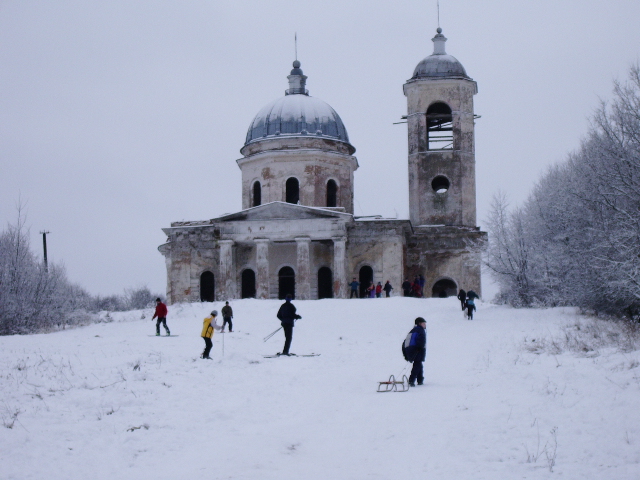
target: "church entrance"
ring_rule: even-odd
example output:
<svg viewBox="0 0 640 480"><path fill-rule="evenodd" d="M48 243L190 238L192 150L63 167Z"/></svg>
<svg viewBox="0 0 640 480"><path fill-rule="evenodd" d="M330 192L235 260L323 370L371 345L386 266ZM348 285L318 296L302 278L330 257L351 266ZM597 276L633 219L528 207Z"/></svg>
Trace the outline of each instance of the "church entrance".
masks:
<svg viewBox="0 0 640 480"><path fill-rule="evenodd" d="M201 274L200 279L200 297L202 302L213 302L215 299L215 286L214 275L211 271L206 271Z"/></svg>
<svg viewBox="0 0 640 480"><path fill-rule="evenodd" d="M278 273L279 283L279 288L278 299L285 299L286 295L291 295L292 299L295 298L295 273L292 267L282 267Z"/></svg>
<svg viewBox="0 0 640 480"><path fill-rule="evenodd" d="M369 266L362 266L359 272L360 292L360 298L366 298L367 294L367 288L372 284L373 280L373 269Z"/></svg>
<svg viewBox="0 0 640 480"><path fill-rule="evenodd" d="M432 297L441 298L446 298L450 296L457 296L458 291L457 286L455 282L449 279L442 279L435 283L432 288Z"/></svg>
<svg viewBox="0 0 640 480"><path fill-rule="evenodd" d="M318 299L329 298L333 298L333 285L332 272L330 268L326 267L321 267L318 272Z"/></svg>
<svg viewBox="0 0 640 480"><path fill-rule="evenodd" d="M242 272L241 279L241 298L256 298L256 283L255 272L250 269L246 269Z"/></svg>

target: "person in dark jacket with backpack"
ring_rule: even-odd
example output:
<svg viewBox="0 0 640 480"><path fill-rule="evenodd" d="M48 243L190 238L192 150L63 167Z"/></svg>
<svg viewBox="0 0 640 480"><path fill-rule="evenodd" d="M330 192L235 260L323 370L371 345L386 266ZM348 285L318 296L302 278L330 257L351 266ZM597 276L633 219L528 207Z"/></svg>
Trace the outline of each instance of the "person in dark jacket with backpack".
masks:
<svg viewBox="0 0 640 480"><path fill-rule="evenodd" d="M284 304L282 304L277 314L277 318L281 320L281 324L285 335L285 344L282 353L277 355L289 355L289 351L292 339L292 334L295 320L303 318L296 313L296 307L291 303L292 295L286 295Z"/></svg>
<svg viewBox="0 0 640 480"><path fill-rule="evenodd" d="M413 362L412 370L409 379L409 386L415 387L417 379L418 385L423 385L424 378L423 369L423 365L426 355L426 320L419 316L415 321L415 326L408 334L403 345L403 353L406 360Z"/></svg>

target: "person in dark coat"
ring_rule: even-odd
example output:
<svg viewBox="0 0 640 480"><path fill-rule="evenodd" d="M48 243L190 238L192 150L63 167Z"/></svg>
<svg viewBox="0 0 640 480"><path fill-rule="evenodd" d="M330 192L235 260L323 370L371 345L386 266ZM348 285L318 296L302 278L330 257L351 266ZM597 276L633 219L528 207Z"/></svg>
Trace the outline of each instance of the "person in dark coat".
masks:
<svg viewBox="0 0 640 480"><path fill-rule="evenodd" d="M282 353L277 355L289 355L289 351L292 339L292 334L295 320L303 318L296 313L296 307L291 303L292 295L286 295L284 304L282 304L277 314L277 318L281 320L281 325L285 335L285 344Z"/></svg>
<svg viewBox="0 0 640 480"><path fill-rule="evenodd" d="M402 287L404 296L407 297L411 296L411 281L410 283L408 279L405 279L401 286Z"/></svg>
<svg viewBox="0 0 640 480"><path fill-rule="evenodd" d="M461 307L462 311L464 311L466 307L466 300L467 296L466 292L462 289L460 289L460 290L457 297L460 301L461 303Z"/></svg>
<svg viewBox="0 0 640 480"><path fill-rule="evenodd" d="M378 283L375 288L375 294L376 298L381 298L381 295L383 288L380 281Z"/></svg>
<svg viewBox="0 0 640 480"><path fill-rule="evenodd" d="M423 369L423 365L426 355L426 342L427 338L426 331L426 320L421 317L415 318L415 326L409 333L405 341L403 350L407 361L412 361L413 365L409 380L409 386L415 387L417 379L418 385L423 385L424 378Z"/></svg>
<svg viewBox="0 0 640 480"><path fill-rule="evenodd" d="M474 298L478 298L476 295L473 299L470 295L467 299L466 305L467 309L467 316L468 320L473 320L473 313L476 309Z"/></svg>
<svg viewBox="0 0 640 480"><path fill-rule="evenodd" d="M390 293L393 288L391 285L389 280L387 280L383 288L383 289L385 292L387 298L391 297L390 296Z"/></svg>
<svg viewBox="0 0 640 480"><path fill-rule="evenodd" d="M227 324L229 325L229 332L233 332L233 323L232 325L233 312L232 308L229 306L229 302L227 301L226 301L224 306L221 311L223 319L222 332L224 332L224 329Z"/></svg>
<svg viewBox="0 0 640 480"><path fill-rule="evenodd" d="M426 284L426 281L422 274L420 274L418 278L418 282L420 286L420 297L424 297L424 288Z"/></svg>

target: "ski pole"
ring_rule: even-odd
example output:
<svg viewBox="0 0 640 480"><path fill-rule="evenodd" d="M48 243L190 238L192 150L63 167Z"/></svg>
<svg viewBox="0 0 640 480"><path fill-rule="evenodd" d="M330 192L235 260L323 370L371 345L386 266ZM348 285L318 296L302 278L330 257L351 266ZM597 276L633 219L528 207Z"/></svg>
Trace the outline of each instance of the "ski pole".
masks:
<svg viewBox="0 0 640 480"><path fill-rule="evenodd" d="M224 356L225 347L224 349L225 342L224 339L225 337L223 334L222 338L223 348L222 346L223 354L223 358Z"/></svg>
<svg viewBox="0 0 640 480"><path fill-rule="evenodd" d="M265 342L273 336L280 330L282 329L282 326L264 338L263 341Z"/></svg>

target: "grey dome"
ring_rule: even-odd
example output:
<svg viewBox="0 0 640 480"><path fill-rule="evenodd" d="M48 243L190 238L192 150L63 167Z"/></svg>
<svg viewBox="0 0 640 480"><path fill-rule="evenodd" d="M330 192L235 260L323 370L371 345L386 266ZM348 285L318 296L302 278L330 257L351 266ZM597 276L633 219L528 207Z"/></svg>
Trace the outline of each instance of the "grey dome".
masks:
<svg viewBox="0 0 640 480"><path fill-rule="evenodd" d="M438 29L438 33L433 37L434 47L434 53L421 61L416 67L413 74L412 79L421 78L445 78L456 77L469 78L462 64L454 57L445 53L445 47L446 37L441 33L441 29Z"/></svg>
<svg viewBox="0 0 640 480"><path fill-rule="evenodd" d="M322 100L303 94L291 94L278 99L264 107L260 110L252 122L248 130L245 145L257 141L269 138L288 136L316 136L349 142L347 132L341 119L332 107Z"/></svg>
<svg viewBox="0 0 640 480"><path fill-rule="evenodd" d="M453 56L446 54L433 54L423 59L415 68L412 78L433 77L437 77L441 78L446 77L461 77L468 78L465 70L461 63Z"/></svg>
<svg viewBox="0 0 640 480"><path fill-rule="evenodd" d="M309 96L305 88L306 78L300 68L300 63L296 59L293 69L288 77L290 87L286 92L285 96L272 102L261 109L251 123L248 130L245 145L267 139L300 136L325 138L349 143L347 132L342 120L332 107L320 99Z"/></svg>

